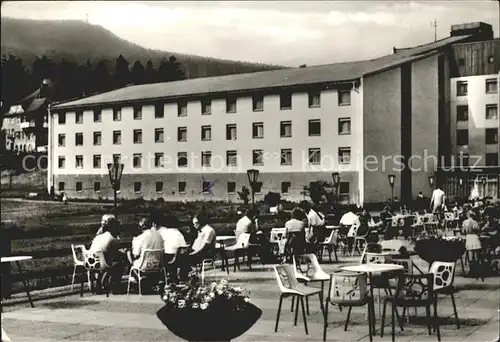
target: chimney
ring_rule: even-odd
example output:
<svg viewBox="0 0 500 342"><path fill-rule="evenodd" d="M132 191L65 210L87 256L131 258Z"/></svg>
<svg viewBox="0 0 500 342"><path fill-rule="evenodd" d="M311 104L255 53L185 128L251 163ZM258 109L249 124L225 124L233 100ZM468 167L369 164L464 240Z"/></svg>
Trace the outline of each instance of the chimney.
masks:
<svg viewBox="0 0 500 342"><path fill-rule="evenodd" d="M450 34L452 37L454 36L473 35L475 40L490 40L494 38L492 25L482 22L475 22L471 23L467 23L452 25Z"/></svg>

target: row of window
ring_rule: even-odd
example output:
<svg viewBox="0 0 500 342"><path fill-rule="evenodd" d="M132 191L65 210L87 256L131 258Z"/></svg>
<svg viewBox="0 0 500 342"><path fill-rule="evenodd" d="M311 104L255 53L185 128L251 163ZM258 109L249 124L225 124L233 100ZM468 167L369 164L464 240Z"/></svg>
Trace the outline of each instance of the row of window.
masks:
<svg viewBox="0 0 500 342"><path fill-rule="evenodd" d="M498 106L495 104L489 104L485 106L485 119L488 120L497 120L498 118ZM460 105L458 106L457 107L457 121L468 121L469 119L469 106L467 105Z"/></svg>
<svg viewBox="0 0 500 342"><path fill-rule="evenodd" d="M488 128L486 129L485 130L485 144L490 145L498 144L498 129L496 128ZM457 129L456 134L457 140L457 145L460 146L464 146L469 145L469 130L467 129Z"/></svg>
<svg viewBox="0 0 500 342"><path fill-rule="evenodd" d="M292 92L280 93L280 110L286 110L292 109ZM346 106L351 104L351 90L338 90L338 106ZM308 93L308 104L310 108L314 108L321 107L321 92L317 91ZM252 96L252 110L255 112L264 111L264 95ZM226 98L226 113L237 113L237 97ZM188 115L187 106L187 101L177 101L177 113L179 117L184 117ZM201 115L211 115L211 100L206 100L201 100ZM142 105L133 105L133 120L142 120ZM157 103L155 106L155 118L164 118L164 103ZM113 121L122 121L122 112L121 108L113 108ZM93 114L93 122L101 122L102 118L102 109L94 109ZM76 111L75 120L76 124L83 124L83 110ZM59 113L58 120L59 124L66 124L66 117L65 113Z"/></svg>
<svg viewBox="0 0 500 342"><path fill-rule="evenodd" d="M350 182L339 182L339 195L342 196L349 195L350 189ZM285 181L281 183L281 194L287 194L292 190L291 182ZM230 180L227 184L227 194L236 194L236 182ZM184 194L186 193L187 185L187 181L179 181L177 188L179 193ZM164 192L164 183L158 180L155 184L155 190L158 194ZM202 182L201 187L201 193L209 193L210 186L210 182ZM135 193L139 193L142 192L142 182L133 182L133 188ZM93 188L94 192L101 192L101 182L95 181L93 184ZM79 181L75 183L75 188L77 192L81 192L84 190L83 186L83 182ZM262 182L258 182L255 186L255 193L261 193L263 184ZM66 189L65 182L58 182L58 191L65 191Z"/></svg>
<svg viewBox="0 0 500 342"><path fill-rule="evenodd" d="M308 153L308 160L311 165L321 165L321 148L309 148ZM258 166L263 166L266 158L271 156L266 155L262 149L257 149L252 151L252 164ZM351 147L340 147L338 150L338 160L340 164L349 164L351 160ZM292 149L281 149L279 157L281 165L292 165ZM236 150L226 151L226 166L238 166L238 154ZM212 166L212 151L201 151L201 166L208 167ZM177 167L188 167L188 152L178 152L177 159ZM143 166L143 157L142 153L134 153L132 160L132 168L139 168ZM164 167L164 153L160 152L154 154L154 167ZM98 154L93 156L93 168L101 169L102 165L102 156ZM83 168L84 163L84 159L83 155L75 155L75 168ZM58 168L63 170L66 166L66 156L58 156ZM113 154L113 162L121 162L121 154Z"/></svg>
<svg viewBox="0 0 500 342"><path fill-rule="evenodd" d="M492 78L490 79L486 79L485 84L485 93L488 94L496 94L498 89L498 82L496 78ZM457 81L456 86L456 90L457 96L464 96L468 95L468 82L466 81Z"/></svg>
<svg viewBox="0 0 500 342"><path fill-rule="evenodd" d="M499 164L498 153L487 153L485 154L485 158L484 165L487 166L499 166ZM470 159L470 155L466 154L461 153L461 154L457 156L458 164L459 166L466 167L471 166L471 161L473 166L476 164L476 160L472 161ZM479 160L480 164L483 162Z"/></svg>
<svg viewBox="0 0 500 342"><path fill-rule="evenodd" d="M347 135L351 134L351 118L339 118L338 135ZM321 136L321 121L318 119L308 121L308 136ZM280 138L292 137L292 121L282 121L280 124ZM252 138L257 139L264 138L264 122L252 123ZM237 124L226 124L226 140L237 140ZM212 134L211 125L206 125L201 127L201 141L212 141ZM164 143L164 128L154 128L154 143ZM187 142L187 127L178 127L177 134L177 142ZM138 144L142 143L143 137L142 129L133 129L133 143ZM121 144L122 140L122 130L114 130L112 137L113 144ZM93 145L101 145L102 141L102 132L93 132ZM83 133L75 133L75 146L83 146ZM58 146L63 147L66 145L66 135L62 133L58 135Z"/></svg>

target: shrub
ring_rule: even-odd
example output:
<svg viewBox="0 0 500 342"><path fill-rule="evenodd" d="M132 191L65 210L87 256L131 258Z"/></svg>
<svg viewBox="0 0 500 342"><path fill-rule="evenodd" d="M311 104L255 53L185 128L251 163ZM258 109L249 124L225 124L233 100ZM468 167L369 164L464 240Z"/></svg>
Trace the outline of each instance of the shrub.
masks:
<svg viewBox="0 0 500 342"><path fill-rule="evenodd" d="M243 186L241 191L239 191L237 192L239 197L244 203L246 205L249 203L250 199L250 190L245 186Z"/></svg>
<svg viewBox="0 0 500 342"><path fill-rule="evenodd" d="M281 201L281 197L280 193L273 192L269 192L265 195L264 199L264 203L272 207L273 207L277 206L280 202Z"/></svg>

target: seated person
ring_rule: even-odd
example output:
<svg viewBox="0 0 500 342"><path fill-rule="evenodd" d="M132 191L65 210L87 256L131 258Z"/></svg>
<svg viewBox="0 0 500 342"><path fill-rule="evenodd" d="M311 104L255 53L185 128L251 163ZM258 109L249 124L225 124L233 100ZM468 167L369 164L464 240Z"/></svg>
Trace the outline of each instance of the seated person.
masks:
<svg viewBox="0 0 500 342"><path fill-rule="evenodd" d="M292 212L292 218L285 223L286 233L286 249L291 248L295 254L302 254L304 253L306 241L305 236L305 232L306 222L307 218L304 213L300 208L294 208Z"/></svg>
<svg viewBox="0 0 500 342"><path fill-rule="evenodd" d="M192 250L189 255L190 255L190 259L191 265L195 265L200 263L204 259L208 258L212 258L215 250L216 235L215 231L212 227L208 225L207 219L204 215L198 214L193 219L193 225L198 232L198 235L192 246Z"/></svg>
<svg viewBox="0 0 500 342"><path fill-rule="evenodd" d="M151 214L149 219L141 219L139 226L142 232L139 236L134 237L132 241L132 247L129 260L134 267L140 267L142 262L141 256L145 250L163 250L164 244L163 238L157 230L151 228L155 227L155 228L161 225L162 213L156 211Z"/></svg>
<svg viewBox="0 0 500 342"><path fill-rule="evenodd" d="M250 210L246 210L245 215L241 218L238 221L236 225L235 232L236 239L237 241L239 237L242 233L246 233L250 234L254 233L257 229L255 219L256 221L257 215L258 217L257 212L253 209L248 209Z"/></svg>
<svg viewBox="0 0 500 342"><path fill-rule="evenodd" d="M359 228L361 224L359 218L355 213L354 215L354 207L351 207L351 210L346 213L341 217L340 222L341 230L343 230L348 229L347 236L347 240L348 248L349 252L351 252L354 241L355 235L356 237L355 231Z"/></svg>
<svg viewBox="0 0 500 342"><path fill-rule="evenodd" d="M178 278L178 268L185 262L184 258L188 255L187 253L179 254L180 250L181 251L187 250L187 244L183 235L179 230L180 226L179 220L174 215L167 215L165 225L163 225L157 230L162 237L164 242L165 264L168 273L170 274L172 282L177 282ZM175 260L172 264L171 262L175 257ZM178 249L183 248L182 250Z"/></svg>
<svg viewBox="0 0 500 342"><path fill-rule="evenodd" d="M99 235L105 232L105 228L109 220L114 219L116 219L115 215L109 214L105 214L104 216L103 214L101 221L101 225L96 234L97 235Z"/></svg>
<svg viewBox="0 0 500 342"><path fill-rule="evenodd" d="M111 282L115 284L121 282L125 260L125 255L118 250L120 246L118 238L120 231L120 222L114 218L110 218L107 222L104 228L105 232L94 237L88 253L98 253L102 252L106 262L109 267L108 273L111 277ZM98 288L100 287L100 283L102 279L98 279Z"/></svg>
<svg viewBox="0 0 500 342"><path fill-rule="evenodd" d="M300 203L299 206L306 215L307 219L308 225L305 232L307 241L314 244L324 241L326 233L325 225L325 221L323 215L316 210L312 208L310 203L306 199Z"/></svg>

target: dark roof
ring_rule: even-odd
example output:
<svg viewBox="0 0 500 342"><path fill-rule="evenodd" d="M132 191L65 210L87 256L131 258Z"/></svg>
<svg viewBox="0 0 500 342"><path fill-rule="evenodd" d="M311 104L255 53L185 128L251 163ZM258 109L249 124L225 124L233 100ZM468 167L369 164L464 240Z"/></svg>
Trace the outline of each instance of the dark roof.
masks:
<svg viewBox="0 0 500 342"><path fill-rule="evenodd" d="M295 68L222 76L191 79L180 81L130 86L108 92L58 104L53 106L53 110L84 107L107 104L107 105L145 100L165 99L199 95L238 92L281 87L290 87L300 85L351 82L364 76L392 68L407 62L423 58L434 53L439 49L452 43L465 39L471 36L462 36L460 37L450 37L428 44L399 51L394 54L371 60L313 66L304 68Z"/></svg>
<svg viewBox="0 0 500 342"><path fill-rule="evenodd" d="M32 93L24 98L15 106L11 106L11 108L8 112L4 114L4 117L13 117L21 115L31 115L36 113L39 109L43 109L43 107L50 103L50 99L46 98L40 98L40 94L41 92L39 87ZM22 110L21 112L20 108L18 106L21 106Z"/></svg>

